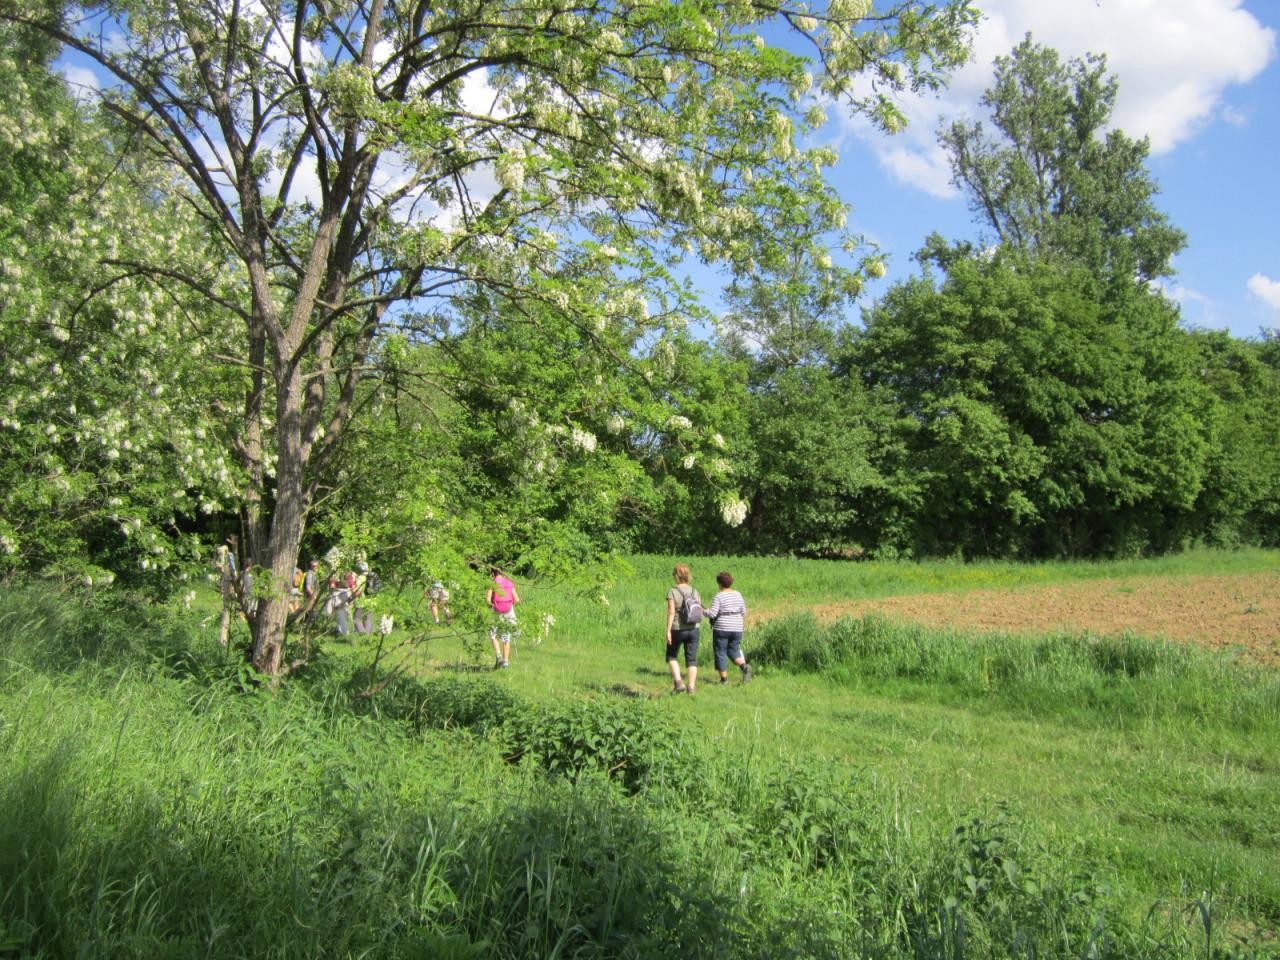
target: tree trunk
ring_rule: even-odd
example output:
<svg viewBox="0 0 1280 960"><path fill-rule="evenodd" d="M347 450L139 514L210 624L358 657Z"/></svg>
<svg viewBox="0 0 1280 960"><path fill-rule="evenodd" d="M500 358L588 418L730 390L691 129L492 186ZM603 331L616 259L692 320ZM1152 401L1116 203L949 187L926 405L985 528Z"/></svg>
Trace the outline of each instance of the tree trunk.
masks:
<svg viewBox="0 0 1280 960"><path fill-rule="evenodd" d="M301 439L303 393L301 377L294 366L280 390L277 408L277 442L276 497L264 556L258 560L269 572L271 583L270 595L260 606L253 625L254 641L251 662L259 672L276 679L282 672L289 612L290 589L311 500L306 481L308 462Z"/></svg>

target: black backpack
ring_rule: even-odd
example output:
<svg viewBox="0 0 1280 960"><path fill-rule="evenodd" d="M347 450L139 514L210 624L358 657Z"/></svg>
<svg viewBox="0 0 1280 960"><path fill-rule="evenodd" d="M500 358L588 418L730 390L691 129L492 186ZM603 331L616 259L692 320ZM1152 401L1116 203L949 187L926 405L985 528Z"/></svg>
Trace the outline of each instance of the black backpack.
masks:
<svg viewBox="0 0 1280 960"><path fill-rule="evenodd" d="M371 597L376 595L380 591L382 586L380 578L376 572L370 571L367 576L365 588L365 595Z"/></svg>

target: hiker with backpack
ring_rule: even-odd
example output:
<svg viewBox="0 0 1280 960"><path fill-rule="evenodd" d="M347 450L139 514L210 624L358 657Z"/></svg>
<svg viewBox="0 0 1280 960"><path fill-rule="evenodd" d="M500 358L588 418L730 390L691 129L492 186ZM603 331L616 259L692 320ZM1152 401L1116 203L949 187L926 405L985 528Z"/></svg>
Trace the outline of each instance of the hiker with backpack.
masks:
<svg viewBox="0 0 1280 960"><path fill-rule="evenodd" d="M521 601L513 581L500 570L495 570L492 583L487 592L487 601L496 620L490 627L489 634L496 655L495 670L509 667L511 645L517 630L517 620L514 608Z"/></svg>
<svg viewBox="0 0 1280 960"><path fill-rule="evenodd" d="M732 589L733 577L725 570L715 576L720 589L706 611L706 616L713 624L712 634L715 665L720 677L720 684L728 683L727 665L731 659L741 670L743 683L749 683L752 678L752 669L745 659L741 647L747 609L742 593Z"/></svg>
<svg viewBox="0 0 1280 960"><path fill-rule="evenodd" d="M697 662L700 628L703 612L701 597L691 584L691 572L688 564L678 563L673 570L674 585L667 594L666 657L672 675L674 686L673 693L683 693L694 694L696 690ZM682 648L687 672L687 684L682 678L679 663L679 655Z"/></svg>

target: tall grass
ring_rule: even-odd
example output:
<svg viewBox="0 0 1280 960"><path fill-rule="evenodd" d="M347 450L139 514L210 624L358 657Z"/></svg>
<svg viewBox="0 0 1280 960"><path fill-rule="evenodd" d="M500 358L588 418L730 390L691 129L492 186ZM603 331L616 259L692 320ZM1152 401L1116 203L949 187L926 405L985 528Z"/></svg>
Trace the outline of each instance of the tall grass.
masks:
<svg viewBox="0 0 1280 960"><path fill-rule="evenodd" d="M1056 850L997 804L942 823L920 818L891 787L798 757L780 760L718 751L661 704L627 699L533 703L484 677L401 678L374 704L358 696L363 684L340 659L272 694L240 685L234 658L200 636L183 617L121 603L108 607L15 590L0 598L0 842L0 956L61 957L1057 957L1202 956L1204 926L1190 931L1182 914L1153 913L1144 923L1121 913L1106 889L1110 870L1072 850ZM1220 934L1209 950L1234 949Z"/></svg>
<svg viewBox="0 0 1280 960"><path fill-rule="evenodd" d="M1261 668L1252 670L1219 655L1143 637L1062 633L1032 638L995 633L974 634L895 622L876 615L842 618L824 626L809 612L767 620L754 632L754 659L761 664L823 674L846 681L903 680L929 686L932 696L947 688L971 702L985 703L1047 715L1109 721L1117 717L1153 720L1189 720L1259 735L1280 729L1280 675Z"/></svg>

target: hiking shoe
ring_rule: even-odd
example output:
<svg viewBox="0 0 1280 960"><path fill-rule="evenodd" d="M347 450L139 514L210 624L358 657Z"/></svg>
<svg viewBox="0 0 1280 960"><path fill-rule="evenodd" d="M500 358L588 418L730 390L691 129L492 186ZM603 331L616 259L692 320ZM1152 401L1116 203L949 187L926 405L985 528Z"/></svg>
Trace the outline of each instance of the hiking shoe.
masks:
<svg viewBox="0 0 1280 960"><path fill-rule="evenodd" d="M729 682L727 676L723 676L719 678L719 682L721 685L725 685Z"/></svg>
<svg viewBox="0 0 1280 960"><path fill-rule="evenodd" d="M744 664L742 671L743 684L751 682L752 678L752 669L750 664Z"/></svg>
<svg viewBox="0 0 1280 960"><path fill-rule="evenodd" d="M504 666L504 662L500 656L495 659L494 670L499 669Z"/></svg>
<svg viewBox="0 0 1280 960"><path fill-rule="evenodd" d="M505 659L501 661L500 666L504 669L509 668L509 661Z"/></svg>
<svg viewBox="0 0 1280 960"><path fill-rule="evenodd" d="M675 688L671 691L673 695L683 694L688 693L688 688L683 683Z"/></svg>

